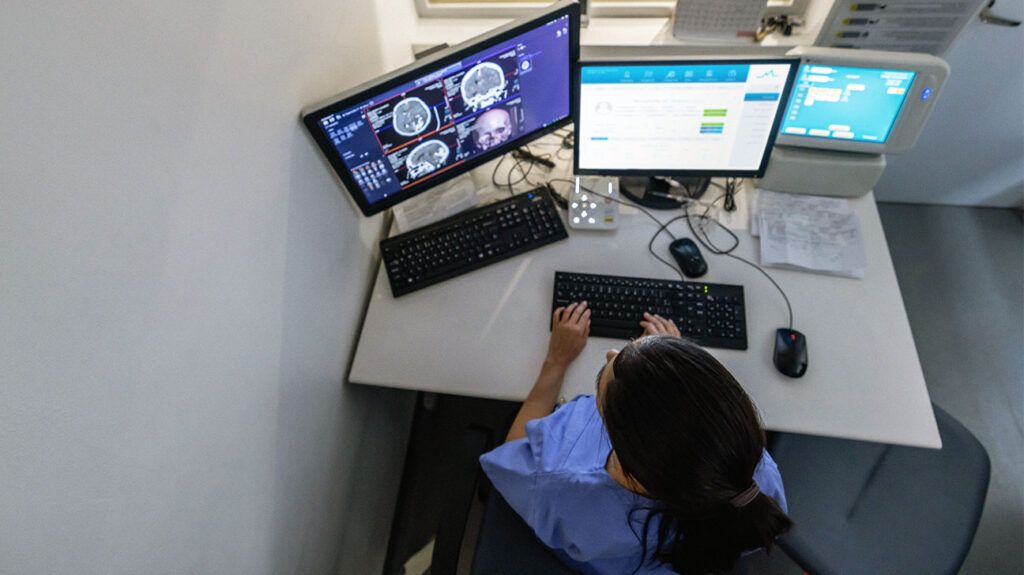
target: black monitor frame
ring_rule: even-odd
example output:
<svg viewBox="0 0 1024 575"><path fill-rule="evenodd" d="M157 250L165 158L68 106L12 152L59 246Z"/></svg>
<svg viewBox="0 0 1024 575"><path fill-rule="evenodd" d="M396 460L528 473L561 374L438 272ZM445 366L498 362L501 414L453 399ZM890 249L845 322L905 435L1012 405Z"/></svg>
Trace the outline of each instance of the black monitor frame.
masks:
<svg viewBox="0 0 1024 575"><path fill-rule="evenodd" d="M651 176L707 178L714 177L749 177L760 178L764 176L768 163L800 62L800 58L768 58L746 57L723 59L712 59L697 57L666 57L615 59L598 59L579 62L574 71L572 94L576 99L572 105L574 122L578 137L582 72L583 67L600 66L645 66L668 65L790 64L789 72L779 101L779 105L759 166L756 170L666 170L628 169L624 170L580 169L580 149L578 138L573 153L574 173L578 175L622 176Z"/></svg>
<svg viewBox="0 0 1024 575"><path fill-rule="evenodd" d="M365 216L371 216L454 178L529 142L554 131L571 122L574 117L574 106L577 100L576 85L570 80L579 59L580 6L576 2L562 1L537 16L511 23L434 54L382 77L356 87L320 104L303 111L301 118L304 125L338 178ZM567 68L569 73L569 112L567 116L544 127L520 135L516 138L449 169L437 178L419 183L374 203L369 203L338 152L319 124L321 119L432 72L446 67L460 60L564 16L569 16L569 60Z"/></svg>

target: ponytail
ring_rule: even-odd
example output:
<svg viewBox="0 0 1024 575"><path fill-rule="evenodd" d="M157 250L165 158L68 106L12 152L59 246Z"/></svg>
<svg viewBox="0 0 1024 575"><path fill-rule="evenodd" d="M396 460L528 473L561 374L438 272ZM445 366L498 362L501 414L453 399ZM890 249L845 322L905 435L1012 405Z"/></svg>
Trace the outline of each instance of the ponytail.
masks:
<svg viewBox="0 0 1024 575"><path fill-rule="evenodd" d="M718 506L714 513L702 518L694 518L691 513L677 512L665 507L651 509L644 521L641 538L644 554L641 564L651 561L670 565L674 571L686 575L701 575L726 571L732 568L742 553L762 548L770 550L775 539L791 527L792 523L772 498L759 493L749 504L737 508L727 504ZM651 534L657 534L652 547L650 539ZM657 529L652 533L651 529L656 520Z"/></svg>

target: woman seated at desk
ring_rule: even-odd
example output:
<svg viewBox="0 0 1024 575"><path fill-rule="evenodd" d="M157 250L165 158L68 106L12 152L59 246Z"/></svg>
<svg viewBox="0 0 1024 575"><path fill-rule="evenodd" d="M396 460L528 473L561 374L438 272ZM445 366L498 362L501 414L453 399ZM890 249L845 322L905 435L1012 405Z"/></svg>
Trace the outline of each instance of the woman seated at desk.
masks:
<svg viewBox="0 0 1024 575"><path fill-rule="evenodd" d="M613 574L674 572L700 574L728 569L746 551L770 547L774 539L790 527L780 473L765 449L765 436L755 406L732 375L705 350L681 338L675 324L658 316L645 315L645 336L607 354L607 361L597 374L596 395L581 395L553 412L566 370L586 344L590 321L586 301L555 310L547 358L504 443L480 459L491 482L540 539L567 564L586 573Z"/></svg>

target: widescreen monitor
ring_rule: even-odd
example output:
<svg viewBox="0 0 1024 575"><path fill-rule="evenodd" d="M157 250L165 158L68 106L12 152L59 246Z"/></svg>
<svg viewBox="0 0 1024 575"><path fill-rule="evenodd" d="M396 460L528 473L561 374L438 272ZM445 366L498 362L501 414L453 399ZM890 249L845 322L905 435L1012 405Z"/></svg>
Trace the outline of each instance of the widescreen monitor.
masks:
<svg viewBox="0 0 1024 575"><path fill-rule="evenodd" d="M571 121L572 85L570 71L578 58L579 4L563 2L528 20L512 23L349 91L303 114L303 122L363 214L371 215L418 194Z"/></svg>
<svg viewBox="0 0 1024 575"><path fill-rule="evenodd" d="M675 59L671 61L651 58L628 61L583 61L578 68L575 167L577 174L636 176L681 176L696 177L729 176L758 177L763 175L781 118L782 104L787 100L798 61L789 59Z"/></svg>

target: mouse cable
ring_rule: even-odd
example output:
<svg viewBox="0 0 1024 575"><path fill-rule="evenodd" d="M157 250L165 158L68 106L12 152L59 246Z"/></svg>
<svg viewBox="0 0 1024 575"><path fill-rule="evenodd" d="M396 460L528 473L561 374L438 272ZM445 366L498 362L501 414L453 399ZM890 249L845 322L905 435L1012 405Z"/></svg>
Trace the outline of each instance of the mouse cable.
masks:
<svg viewBox="0 0 1024 575"><path fill-rule="evenodd" d="M739 238L734 232L722 224L718 220L707 215L719 198L709 203L688 199L679 201L685 213L672 218L666 222L662 222L645 208L634 203L621 200L581 186L582 189L597 196L612 200L620 204L635 207L660 226L652 236L648 244L648 251L658 260L678 273L683 281L687 281L681 270L657 254L653 249L653 244L658 235L665 231L674 240L678 238L667 227L680 219L686 219L688 227L698 242L714 255L724 255L742 262L754 268L767 278L781 295L787 307L790 330L793 325L793 313L791 303L781 286L760 266L732 253L739 246ZM706 231L702 229L704 237L698 234L691 221L690 209L691 205L705 205L705 213L694 216L703 221L711 221L728 234L733 240L733 245L726 249L721 249L714 245ZM549 184L556 181L575 185L575 181L562 178L549 179Z"/></svg>
<svg viewBox="0 0 1024 575"><path fill-rule="evenodd" d="M581 185L580 189L592 194L615 202L624 205L636 208L652 220L659 225L659 229L651 238L648 244L648 251L653 257L671 269L680 276L682 281L686 281L685 276L680 269L667 260L658 255L653 248L653 244L657 236L664 231L668 233L673 239L676 239L675 235L666 228L667 224L662 222L648 210L643 207L631 202L624 201L619 199L593 190L587 187ZM564 178L553 178L547 183L558 182L563 182L574 186L577 182ZM681 216L674 219L679 219Z"/></svg>
<svg viewBox="0 0 1024 575"><path fill-rule="evenodd" d="M789 329L793 330L793 312L791 303L785 292L773 277L760 266L753 262L732 253L739 246L739 239L735 234L715 218L708 217L706 212L693 216L702 221L710 221L728 233L734 240L734 244L727 249L721 249L714 245L706 231L699 227L703 233L703 237L694 229L688 208L684 216L691 232L701 245L716 255L723 255L742 262L754 268L767 278L783 298L787 308Z"/></svg>

